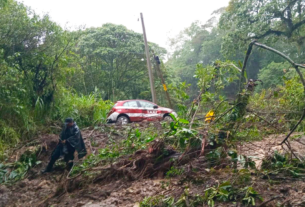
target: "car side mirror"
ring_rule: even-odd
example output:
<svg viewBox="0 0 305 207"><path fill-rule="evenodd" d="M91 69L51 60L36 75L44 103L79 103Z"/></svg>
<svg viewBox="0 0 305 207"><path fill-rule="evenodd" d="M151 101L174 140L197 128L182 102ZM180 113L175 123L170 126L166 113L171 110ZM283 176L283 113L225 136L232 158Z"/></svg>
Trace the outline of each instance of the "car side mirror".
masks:
<svg viewBox="0 0 305 207"><path fill-rule="evenodd" d="M156 105L154 105L153 108L156 109L159 107Z"/></svg>

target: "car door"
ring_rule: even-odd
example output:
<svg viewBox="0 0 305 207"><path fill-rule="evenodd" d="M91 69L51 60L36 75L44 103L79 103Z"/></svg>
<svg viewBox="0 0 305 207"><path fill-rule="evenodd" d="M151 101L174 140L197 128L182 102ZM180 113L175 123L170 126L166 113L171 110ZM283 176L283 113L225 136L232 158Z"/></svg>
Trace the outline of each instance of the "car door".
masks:
<svg viewBox="0 0 305 207"><path fill-rule="evenodd" d="M135 100L133 101L128 101L124 103L122 108L124 109L124 113L128 116L131 122L137 122L142 120L143 119L142 114L142 110L139 106L138 102Z"/></svg>
<svg viewBox="0 0 305 207"><path fill-rule="evenodd" d="M139 101L140 105L141 105L142 113L143 120L152 121L161 119L160 118L158 113L158 109L153 107L157 105L147 101Z"/></svg>

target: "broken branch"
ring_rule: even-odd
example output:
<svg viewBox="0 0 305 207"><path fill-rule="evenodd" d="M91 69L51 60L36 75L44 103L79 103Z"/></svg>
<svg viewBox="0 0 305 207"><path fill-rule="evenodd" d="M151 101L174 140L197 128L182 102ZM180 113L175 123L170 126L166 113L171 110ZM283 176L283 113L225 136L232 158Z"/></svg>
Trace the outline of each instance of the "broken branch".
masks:
<svg viewBox="0 0 305 207"><path fill-rule="evenodd" d="M247 63L248 60L252 50L253 46L256 41L255 39L254 41L253 41L249 44L245 59L244 60L243 66L241 72L239 87L239 92L241 93L243 89L243 83L247 82L246 81L245 78L246 80L245 75L245 71Z"/></svg>
<svg viewBox="0 0 305 207"><path fill-rule="evenodd" d="M257 46L273 52L279 55L284 58L288 61L295 67L295 66L305 68L305 66L300 64L297 64L291 59L286 55L279 51L273 48L269 47L265 45L254 41L253 43L252 41L253 44Z"/></svg>
<svg viewBox="0 0 305 207"><path fill-rule="evenodd" d="M305 115L305 110L304 108L302 116L298 122L290 132L281 143L280 145L282 145L290 136L295 130L302 121L304 119Z"/></svg>

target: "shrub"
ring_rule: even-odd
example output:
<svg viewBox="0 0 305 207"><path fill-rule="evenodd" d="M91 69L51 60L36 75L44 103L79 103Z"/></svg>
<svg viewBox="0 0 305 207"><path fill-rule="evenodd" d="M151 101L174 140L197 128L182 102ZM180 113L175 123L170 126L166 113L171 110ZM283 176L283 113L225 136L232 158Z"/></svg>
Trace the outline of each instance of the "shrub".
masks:
<svg viewBox="0 0 305 207"><path fill-rule="evenodd" d="M71 117L77 122L79 126L84 127L97 124L102 123L106 121L107 114L113 105L112 101L105 101L98 97L98 93L91 94L88 96L78 95L66 90L62 90L62 92L57 95L55 102L55 108L52 110L54 111L52 119L55 120L62 120L67 117Z"/></svg>

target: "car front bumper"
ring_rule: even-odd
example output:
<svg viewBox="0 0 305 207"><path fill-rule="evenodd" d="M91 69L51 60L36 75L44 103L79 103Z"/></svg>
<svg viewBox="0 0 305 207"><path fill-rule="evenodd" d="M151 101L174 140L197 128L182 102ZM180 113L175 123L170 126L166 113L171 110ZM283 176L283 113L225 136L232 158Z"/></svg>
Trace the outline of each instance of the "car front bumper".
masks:
<svg viewBox="0 0 305 207"><path fill-rule="evenodd" d="M107 123L112 123L116 122L117 118L118 118L119 114L118 112L113 112L112 114L107 117Z"/></svg>

